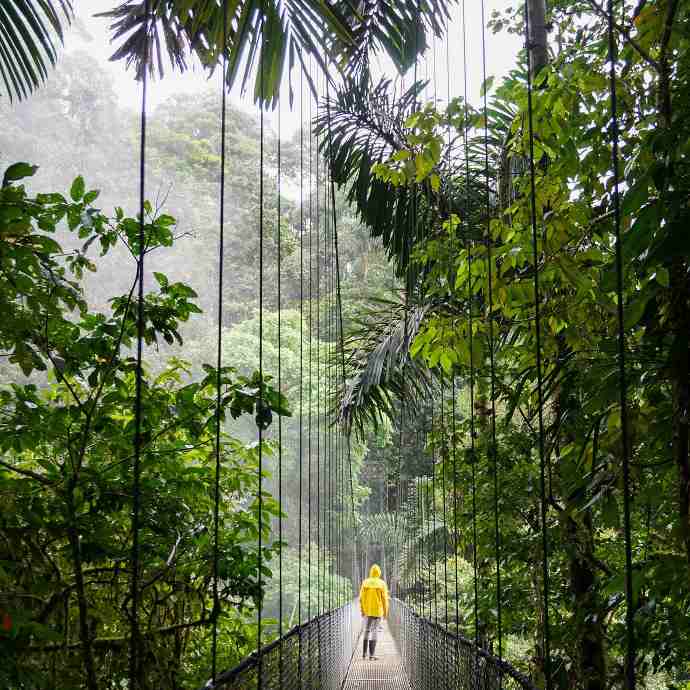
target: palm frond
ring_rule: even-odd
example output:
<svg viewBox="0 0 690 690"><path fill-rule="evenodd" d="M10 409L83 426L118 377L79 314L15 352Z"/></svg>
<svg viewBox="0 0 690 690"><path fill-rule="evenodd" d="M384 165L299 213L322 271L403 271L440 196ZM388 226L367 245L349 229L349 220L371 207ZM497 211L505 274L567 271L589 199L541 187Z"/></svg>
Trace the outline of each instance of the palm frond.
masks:
<svg viewBox="0 0 690 690"><path fill-rule="evenodd" d="M70 23L72 16L72 0L6 0L0 3L0 76L6 93L10 100L16 99L23 100L47 78L49 67L54 66L57 60L57 51L55 40L62 42L64 25Z"/></svg>
<svg viewBox="0 0 690 690"><path fill-rule="evenodd" d="M382 48L402 73L413 65L417 56L424 53L429 45L427 38L429 33L439 37L445 32L445 22L449 17L450 2L446 0L399 0L395 2L388 2L380 0L363 0L355 6L349 1L339 3L347 14L353 28L357 50L347 66L347 73L349 77L358 72L368 71L369 56Z"/></svg>
<svg viewBox="0 0 690 690"><path fill-rule="evenodd" d="M428 31L440 35L453 0L382 0L325 2L317 0L229 0L225 3L202 0L149 0L150 16L145 16L146 0L127 0L102 16L111 18L113 39L120 43L111 60L123 59L135 68L137 78L141 78L145 69L163 74L165 52L172 69L185 70L191 53L195 54L207 68L213 69L218 65L225 49L228 56L227 82L230 87L239 82L244 90L255 73L254 94L257 101L275 105L285 76L300 62L304 67L307 79L311 81L307 63L311 56L324 74L334 70L343 75L353 74L367 64L370 53L385 52L399 69L404 70L426 46Z"/></svg>
<svg viewBox="0 0 690 690"><path fill-rule="evenodd" d="M417 109L419 99L426 82L417 82L398 94L389 79L382 79L375 85L366 74L356 81L349 81L326 101L315 121L315 131L321 138L321 153L327 159L334 182L346 188L348 202L354 205L363 223L367 225L372 236L381 238L390 258L394 261L399 275L405 274L410 262L411 248L427 236L430 225L427 210L436 206L430 199L435 195L429 182L399 188L374 176L372 166L387 161L393 153L405 147L407 131L404 125L406 118Z"/></svg>
<svg viewBox="0 0 690 690"><path fill-rule="evenodd" d="M338 412L338 419L347 429L354 429L362 435L369 425L377 429L384 418L395 419L395 400L414 400L431 394L438 373L429 369L424 363L410 357L410 347L430 306L407 306L403 303L386 300L373 300L351 329L345 341L346 367L351 374L341 395Z"/></svg>

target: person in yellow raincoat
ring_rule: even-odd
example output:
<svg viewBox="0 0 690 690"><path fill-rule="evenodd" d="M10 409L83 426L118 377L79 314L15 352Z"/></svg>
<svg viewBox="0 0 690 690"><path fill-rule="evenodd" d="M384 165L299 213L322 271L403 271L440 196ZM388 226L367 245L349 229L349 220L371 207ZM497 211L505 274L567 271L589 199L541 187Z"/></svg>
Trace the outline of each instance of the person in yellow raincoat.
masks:
<svg viewBox="0 0 690 690"><path fill-rule="evenodd" d="M389 595L387 585L381 578L381 568L375 564L371 566L369 577L362 582L359 597L360 608L363 619L363 654L361 658L365 659L368 651L370 660L377 660L374 656L378 633L381 623L381 619L387 617L389 606Z"/></svg>

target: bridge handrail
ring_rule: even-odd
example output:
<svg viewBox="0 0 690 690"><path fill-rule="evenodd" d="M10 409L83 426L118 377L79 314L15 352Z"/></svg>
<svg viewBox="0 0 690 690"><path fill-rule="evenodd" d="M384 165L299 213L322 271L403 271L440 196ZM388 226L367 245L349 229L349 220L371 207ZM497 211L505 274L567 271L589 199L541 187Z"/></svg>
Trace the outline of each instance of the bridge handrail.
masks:
<svg viewBox="0 0 690 690"><path fill-rule="evenodd" d="M450 631L440 624L420 615L409 606L397 598L393 598L391 601L393 607L398 606L406 611L407 614L415 618L420 622L444 636L458 642L466 648L470 649L472 653L483 659L492 666L497 668L504 674L516 681L523 690L538 690L528 677L516 669L508 662L496 656L487 650L477 645L474 641L458 632L454 632Z"/></svg>
<svg viewBox="0 0 690 690"><path fill-rule="evenodd" d="M304 622L295 625L280 637L254 651L237 665L219 674L216 679L215 683L210 679L198 690L217 690L234 682L247 672L251 672L258 668L260 661L269 658L274 651L281 647L288 641L297 636L300 642L304 633L315 627L319 628L322 622L327 626L338 613L342 612L352 618L352 609L354 602L349 602L341 606L321 613ZM352 652L347 653L347 664L349 665ZM274 687L274 682L267 683L267 687ZM300 658L299 665L304 662Z"/></svg>

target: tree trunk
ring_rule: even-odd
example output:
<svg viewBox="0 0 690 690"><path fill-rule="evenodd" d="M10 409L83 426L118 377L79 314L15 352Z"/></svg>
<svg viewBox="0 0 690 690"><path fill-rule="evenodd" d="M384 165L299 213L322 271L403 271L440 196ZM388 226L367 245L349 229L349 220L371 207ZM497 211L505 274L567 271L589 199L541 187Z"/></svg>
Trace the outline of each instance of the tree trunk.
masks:
<svg viewBox="0 0 690 690"><path fill-rule="evenodd" d="M672 454L678 470L679 531L686 558L690 566L690 438L689 434L690 392L690 281L688 275L688 261L677 255L672 260L670 266L670 324L673 335L670 360L672 391ZM672 72L669 49L680 2L673 0L667 6L659 60L659 76L657 90L657 104L660 126L673 136L672 81ZM667 202L668 190L665 183L662 193L665 203L664 215L669 228L673 226L675 212L673 201ZM669 147L660 162L667 166L673 156ZM673 142L676 137L672 136L668 140Z"/></svg>
<svg viewBox="0 0 690 690"><path fill-rule="evenodd" d="M600 592L601 585L597 576L595 553L594 532L591 510L585 509L580 512L580 521L573 519L574 510L566 510L564 520L560 522L567 551L567 560L570 579L570 591L573 603L570 621L573 632L573 655L577 661L578 688L585 690L606 690L607 662L604 623L605 612L602 608ZM553 411L555 420L566 419L577 414L577 403L570 394L570 387L567 376L557 387ZM560 468L560 440L566 444L576 441L576 433L565 424L559 425L562 430L555 449L556 468ZM562 334L558 339L558 360L565 361L570 353ZM573 498L563 495L560 500L572 508ZM592 475L596 470L596 458L593 458ZM563 482L558 475L558 487L563 488Z"/></svg>
<svg viewBox="0 0 690 690"><path fill-rule="evenodd" d="M75 499L74 495L77 482L73 479L69 483L67 488L68 528L68 537L71 548L75 581L75 591L77 599L79 615L79 636L82 647L82 653L87 679L87 690L98 690L98 686L93 655L91 630L89 630L88 615L88 604L85 589L76 513Z"/></svg>
<svg viewBox="0 0 690 690"><path fill-rule="evenodd" d="M690 476L688 415L690 414L690 344L688 338L690 331L690 286L687 273L687 264L682 258L675 258L672 264L670 275L672 328L674 335L671 357L672 393L672 421L673 433L672 442L673 456L678 470L679 525L682 542L688 564L690 564Z"/></svg>
<svg viewBox="0 0 690 690"><path fill-rule="evenodd" d="M566 533L570 551L569 555L570 585L574 606L573 622L576 630L578 668L578 676L583 690L606 690L606 662L605 633L603 627L604 611L602 611L597 593L599 585L594 564L594 547L591 511L584 511L582 524L569 517L566 526Z"/></svg>
<svg viewBox="0 0 690 690"><path fill-rule="evenodd" d="M546 0L527 0L529 15L529 46L531 61L531 73L534 78L548 62L548 52L546 18Z"/></svg>

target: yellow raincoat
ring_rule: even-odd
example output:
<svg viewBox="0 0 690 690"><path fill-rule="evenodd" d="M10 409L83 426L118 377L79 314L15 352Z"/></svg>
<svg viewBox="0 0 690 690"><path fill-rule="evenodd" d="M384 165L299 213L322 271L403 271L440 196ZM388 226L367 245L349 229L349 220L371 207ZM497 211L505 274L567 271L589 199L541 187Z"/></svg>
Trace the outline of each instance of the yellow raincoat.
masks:
<svg viewBox="0 0 690 690"><path fill-rule="evenodd" d="M363 581L360 591L359 599L360 603L360 609L363 616L376 617L387 617L389 606L389 596L388 589L385 582L380 578L381 571L378 565L372 565L368 578Z"/></svg>

